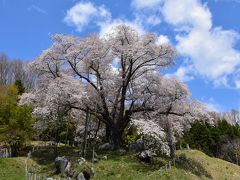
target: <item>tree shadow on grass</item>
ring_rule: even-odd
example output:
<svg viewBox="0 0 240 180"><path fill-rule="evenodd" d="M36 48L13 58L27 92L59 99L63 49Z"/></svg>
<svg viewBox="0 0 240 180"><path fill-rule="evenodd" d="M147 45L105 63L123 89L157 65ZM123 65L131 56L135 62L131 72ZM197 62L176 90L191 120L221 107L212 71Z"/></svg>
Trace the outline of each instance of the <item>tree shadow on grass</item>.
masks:
<svg viewBox="0 0 240 180"><path fill-rule="evenodd" d="M80 156L79 154L79 150L78 148L68 147L58 147L58 152L59 153L55 154L54 149L54 147L44 147L32 153L32 159L36 161L39 165L47 165L53 163L54 163L56 157L59 156L65 156L68 160L72 161L76 161Z"/></svg>
<svg viewBox="0 0 240 180"><path fill-rule="evenodd" d="M192 159L187 158L185 154L181 154L177 157L176 164L177 168L183 169L184 170L189 171L193 174L194 174L199 177L204 176L208 178L212 178L211 174L201 165L202 164Z"/></svg>

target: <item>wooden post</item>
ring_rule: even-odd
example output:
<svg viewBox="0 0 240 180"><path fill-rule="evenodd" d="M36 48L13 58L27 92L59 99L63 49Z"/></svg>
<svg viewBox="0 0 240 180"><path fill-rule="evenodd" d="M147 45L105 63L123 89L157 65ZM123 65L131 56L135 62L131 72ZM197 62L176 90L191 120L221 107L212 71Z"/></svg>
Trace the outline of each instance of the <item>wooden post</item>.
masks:
<svg viewBox="0 0 240 180"><path fill-rule="evenodd" d="M88 129L89 114L89 111L87 107L86 117L85 121L85 125L84 138L82 153L82 157L85 158L86 158L87 144Z"/></svg>
<svg viewBox="0 0 240 180"><path fill-rule="evenodd" d="M27 163L27 158L25 161L25 174L26 180L28 180L28 176Z"/></svg>
<svg viewBox="0 0 240 180"><path fill-rule="evenodd" d="M160 167L160 176L162 176L162 167Z"/></svg>
<svg viewBox="0 0 240 180"><path fill-rule="evenodd" d="M176 166L176 158L173 158L173 166Z"/></svg>
<svg viewBox="0 0 240 180"><path fill-rule="evenodd" d="M13 156L12 155L12 151L10 146L9 151L9 157Z"/></svg>
<svg viewBox="0 0 240 180"><path fill-rule="evenodd" d="M6 154L5 155L6 159L8 156L8 149L6 147L5 152Z"/></svg>
<svg viewBox="0 0 240 180"><path fill-rule="evenodd" d="M25 172L27 175L28 171L28 165L27 162L28 164L27 160L29 159L26 159L25 164Z"/></svg>
<svg viewBox="0 0 240 180"><path fill-rule="evenodd" d="M239 164L238 159L238 154L236 150L236 164L238 165Z"/></svg>
<svg viewBox="0 0 240 180"><path fill-rule="evenodd" d="M93 148L92 159L92 163L94 163L94 157L95 159L94 154L94 146Z"/></svg>

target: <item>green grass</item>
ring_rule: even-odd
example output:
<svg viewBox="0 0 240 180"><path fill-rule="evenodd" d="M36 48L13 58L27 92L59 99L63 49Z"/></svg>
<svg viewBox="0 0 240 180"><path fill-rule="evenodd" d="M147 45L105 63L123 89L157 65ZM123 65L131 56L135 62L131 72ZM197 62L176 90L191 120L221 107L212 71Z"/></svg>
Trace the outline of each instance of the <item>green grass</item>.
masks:
<svg viewBox="0 0 240 180"><path fill-rule="evenodd" d="M0 158L0 179L3 180L25 180L25 173L24 166L26 158L21 157L19 158Z"/></svg>
<svg viewBox="0 0 240 180"><path fill-rule="evenodd" d="M195 162L201 165L202 168L210 175L212 179L221 180L236 180L240 179L240 167L236 165L220 159L207 156L207 155L200 151L195 150L191 150L189 151L178 151L178 155L181 156L181 155L186 156L187 160L190 160ZM200 177L198 178L204 179L208 179L204 176Z"/></svg>
<svg viewBox="0 0 240 180"><path fill-rule="evenodd" d="M136 155L132 154L123 155L115 154L108 154L109 160L105 161L100 161L100 162L93 165L97 173L94 177L94 179L115 180L113 179L132 180L134 179L139 180L146 180L148 176L150 180L151 179L154 179L156 175L156 179L185 179L183 180L188 179L185 174L184 170L173 168L169 171L167 173L165 169L162 170L162 176L160 176L159 165L155 161L155 165L150 165L143 163L139 162L136 158Z"/></svg>
<svg viewBox="0 0 240 180"><path fill-rule="evenodd" d="M231 163L215 158L210 157L199 151L195 150L183 150L176 152L179 158L176 163L176 167L172 167L171 171L166 171L164 167L160 176L159 168L168 160L161 158L155 159L153 165L150 165L137 161L136 154L128 153L113 152L103 153L98 152L99 156L107 155L108 160L101 160L95 164L88 163L89 166L94 167L96 173L93 179L98 180L113 180L117 179L122 180L146 180L148 176L149 179L178 180L212 179L221 180L236 180L240 179L240 167ZM55 176L54 163L55 156L53 148L46 148L38 152L33 153L33 157L29 161L30 171L36 172L46 176ZM24 179L24 168L25 158L11 158L7 159L0 159L0 180L20 180ZM79 152L79 148L65 147L59 147L59 154L60 156L64 155L71 160L76 172L80 172L80 168L76 160L80 157ZM89 152L89 159L91 155L91 152Z"/></svg>

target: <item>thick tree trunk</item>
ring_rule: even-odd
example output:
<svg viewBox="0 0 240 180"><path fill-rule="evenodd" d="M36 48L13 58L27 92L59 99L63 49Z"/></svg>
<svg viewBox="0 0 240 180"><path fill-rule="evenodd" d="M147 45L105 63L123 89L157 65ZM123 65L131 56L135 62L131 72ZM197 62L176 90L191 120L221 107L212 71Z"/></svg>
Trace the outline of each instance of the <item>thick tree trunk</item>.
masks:
<svg viewBox="0 0 240 180"><path fill-rule="evenodd" d="M111 126L111 127L109 139L109 143L113 145L114 146L114 150L117 150L121 148L122 144L122 135L123 133L117 125L115 125Z"/></svg>
<svg viewBox="0 0 240 180"><path fill-rule="evenodd" d="M84 139L82 150L82 157L86 158L87 144L88 129L89 119L89 113L87 110L86 115L85 124Z"/></svg>
<svg viewBox="0 0 240 180"><path fill-rule="evenodd" d="M12 157L18 157L19 153L19 147L18 143L14 143L14 144L10 146L12 151Z"/></svg>
<svg viewBox="0 0 240 180"><path fill-rule="evenodd" d="M122 120L121 118L114 121L115 120L110 121L110 123L108 124L106 124L106 138L107 142L108 142L112 145L113 145L115 151L121 148L122 146L122 142L123 142L122 138L124 130L127 126L130 120L129 118L130 118L129 114L128 114L124 116ZM111 119L110 117L107 119Z"/></svg>
<svg viewBox="0 0 240 180"><path fill-rule="evenodd" d="M170 156L175 162L176 154L176 146L174 141L174 137L172 124L170 119L167 117L166 118L167 122L166 126L167 130L167 138L170 149Z"/></svg>
<svg viewBox="0 0 240 180"><path fill-rule="evenodd" d="M170 157L174 160L176 157L176 147L175 142L173 142L172 138L169 142L170 150Z"/></svg>
<svg viewBox="0 0 240 180"><path fill-rule="evenodd" d="M109 125L107 123L105 126L105 141L109 142L111 133L111 129Z"/></svg>

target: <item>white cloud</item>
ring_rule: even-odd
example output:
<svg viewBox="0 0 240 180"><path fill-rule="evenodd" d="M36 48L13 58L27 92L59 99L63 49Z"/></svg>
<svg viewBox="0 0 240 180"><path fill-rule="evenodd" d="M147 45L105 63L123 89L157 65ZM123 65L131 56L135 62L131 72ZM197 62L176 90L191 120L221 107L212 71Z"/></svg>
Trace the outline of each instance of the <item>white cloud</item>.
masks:
<svg viewBox="0 0 240 180"><path fill-rule="evenodd" d="M146 23L151 25L155 26L161 23L161 18L160 17L155 15L150 15L152 16L148 16L146 19Z"/></svg>
<svg viewBox="0 0 240 180"><path fill-rule="evenodd" d="M236 68L240 62L240 53L236 50L233 47L237 39L237 34L232 31L224 31L220 29L216 28L210 31L192 30L188 35L184 36L177 36L178 43L176 47L179 52L184 55L191 57L193 64L195 68L200 74L209 78L213 80L218 80L218 78L221 78L234 72Z"/></svg>
<svg viewBox="0 0 240 180"><path fill-rule="evenodd" d="M47 12L43 9L38 6L34 5L31 5L30 8L29 6L27 10L30 11L35 11L39 13L47 15Z"/></svg>
<svg viewBox="0 0 240 180"><path fill-rule="evenodd" d="M240 89L240 79L238 80L237 81L236 79L235 84L238 89Z"/></svg>
<svg viewBox="0 0 240 180"><path fill-rule="evenodd" d="M132 20L132 21L121 18L118 18L112 19L111 12L108 11L104 6L105 5L97 6L90 2L79 2L74 6L67 11L67 14L63 21L65 22L69 25L76 27L78 31L82 31L85 27L89 25L93 25L97 26L100 30L99 31L100 36L103 36L102 37L107 34L111 33L112 28L118 25L123 24L130 26L137 30L139 34L144 34L145 32L144 28L140 21L136 19ZM149 21L151 21L151 23L157 23L158 19L154 19L154 17L150 17Z"/></svg>
<svg viewBox="0 0 240 180"><path fill-rule="evenodd" d="M155 26L160 24L161 22L161 16L160 18L159 13L161 6L161 5L164 0L132 0L132 1L131 5L134 10L135 17L135 21L136 21L140 24L144 25L145 26Z"/></svg>
<svg viewBox="0 0 240 180"><path fill-rule="evenodd" d="M206 106L209 111L220 112L221 112L221 106L217 104L211 103L205 103Z"/></svg>
<svg viewBox="0 0 240 180"><path fill-rule="evenodd" d="M102 36L103 38L104 35L112 33L113 27L123 24L127 25L128 26L133 27L140 35L145 33L144 27L140 24L136 23L138 22L133 21L129 21L121 19L114 19L114 20L107 22L103 22L99 24L100 26L100 36Z"/></svg>
<svg viewBox="0 0 240 180"><path fill-rule="evenodd" d="M171 74L166 74L166 76L171 77L175 77L185 82L190 81L194 79L194 75L193 77L192 72L193 70L191 66L180 66L175 73Z"/></svg>
<svg viewBox="0 0 240 180"><path fill-rule="evenodd" d="M169 36L161 35L157 38L156 44L159 45L168 44L170 41L168 37Z"/></svg>
<svg viewBox="0 0 240 180"><path fill-rule="evenodd" d="M155 26L161 23L161 19L160 16L156 15L153 15L149 12L144 12L140 11L140 12L135 13L135 17L134 21L143 26L147 26L149 25L151 26Z"/></svg>
<svg viewBox="0 0 240 180"><path fill-rule="evenodd" d="M234 48L239 39L240 34L233 30L225 30L220 27L213 27L211 11L209 9L206 4L202 4L200 0L153 0L149 2L145 0L132 0L132 6L136 9L136 14L141 17L141 12L148 12L148 17L155 16L161 18L167 23L174 26L176 34L176 41L177 39L176 48L179 54L189 58L192 60L187 64L185 64L178 69L174 74L182 79L189 80L186 76L186 73L188 78L191 72L193 76L198 74L207 79L213 81L214 85L218 85L229 86L230 81L233 81L232 76L239 75L240 74L237 70L240 66L240 51ZM143 23L148 21L142 18ZM234 81L236 87L238 83Z"/></svg>
<svg viewBox="0 0 240 180"><path fill-rule="evenodd" d="M236 43L239 38L239 34L232 30L224 30L219 27L212 27L212 16L210 11L206 5L201 3L197 0L167 0L164 4L162 10L163 15L166 22L174 26L178 30L183 31L176 36L177 43L176 47L178 52L182 55L184 55L191 58L191 62L190 64L198 73L204 77L213 81L217 85L228 85L228 80L229 76L235 73L240 64L240 52L234 48Z"/></svg>
<svg viewBox="0 0 240 180"><path fill-rule="evenodd" d="M165 0L162 10L163 16L164 14L165 21L173 25L178 26L189 26L193 28L202 29L210 29L212 25L211 18L211 14L209 10L206 5L204 5L200 4L198 0L183 0L185 1L179 0Z"/></svg>
<svg viewBox="0 0 240 180"><path fill-rule="evenodd" d="M222 106L215 102L216 101L212 98L210 98L207 103L206 101L205 104L207 108L209 111L222 112L223 110Z"/></svg>
<svg viewBox="0 0 240 180"><path fill-rule="evenodd" d="M68 24L76 27L78 31L83 31L81 30L91 22L95 23L96 24L100 22L101 21L109 21L107 20L111 19L111 14L104 6L100 6L98 7L93 4L90 2L80 2L67 11L67 14L65 18L64 17L64 21Z"/></svg>
<svg viewBox="0 0 240 180"><path fill-rule="evenodd" d="M155 8L155 7L160 5L163 1L164 0L133 0L132 2L132 6L137 9L148 8Z"/></svg>

